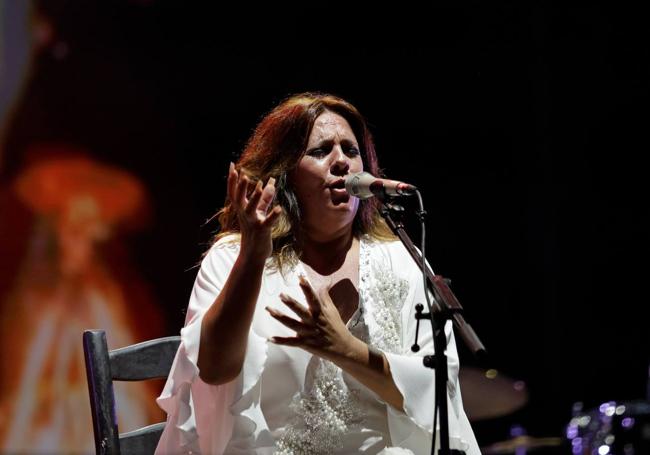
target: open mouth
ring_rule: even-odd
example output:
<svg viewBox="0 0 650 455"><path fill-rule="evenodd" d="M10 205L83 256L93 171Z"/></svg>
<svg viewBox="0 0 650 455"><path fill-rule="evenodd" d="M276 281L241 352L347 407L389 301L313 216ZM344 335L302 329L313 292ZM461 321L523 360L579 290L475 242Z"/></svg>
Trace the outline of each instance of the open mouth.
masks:
<svg viewBox="0 0 650 455"><path fill-rule="evenodd" d="M341 189L345 190L345 179L340 178L330 184L329 187L332 189Z"/></svg>
<svg viewBox="0 0 650 455"><path fill-rule="evenodd" d="M335 204L344 203L348 201L350 197L345 187L345 180L341 178L333 182L328 186L332 197L332 199Z"/></svg>

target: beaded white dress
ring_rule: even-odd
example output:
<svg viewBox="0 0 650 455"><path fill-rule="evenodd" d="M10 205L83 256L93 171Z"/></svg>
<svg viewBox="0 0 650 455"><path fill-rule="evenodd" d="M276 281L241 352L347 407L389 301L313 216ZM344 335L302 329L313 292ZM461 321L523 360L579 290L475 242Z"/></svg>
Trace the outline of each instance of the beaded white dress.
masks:
<svg viewBox="0 0 650 455"><path fill-rule="evenodd" d="M298 348L278 345L265 341L272 336L294 336L294 332L275 320L263 309L268 306L290 314L278 296L284 293L307 305L297 279L304 269L301 264L283 274L269 269L265 272L248 339L246 358L240 376L226 384L217 386L205 384L199 377L197 363L202 317L220 291L237 257L239 245L227 236L215 244L203 260L190 299L185 327L181 331L182 340L166 384L157 402L168 413L167 424L157 448L156 454L276 454L280 455L369 454L431 454L435 384L432 370L423 367L421 356L434 352L430 324L420 324L419 341L421 349L416 355L410 350L415 334L414 304L425 302L421 273L401 242L379 242L365 238L360 241L359 262L359 307L347 324L352 334L386 354L395 384L403 395L405 412L395 409L335 365ZM469 455L481 454L463 407L458 381L459 362L453 332L449 322L446 328L449 366L448 399L451 448L463 450Z"/></svg>

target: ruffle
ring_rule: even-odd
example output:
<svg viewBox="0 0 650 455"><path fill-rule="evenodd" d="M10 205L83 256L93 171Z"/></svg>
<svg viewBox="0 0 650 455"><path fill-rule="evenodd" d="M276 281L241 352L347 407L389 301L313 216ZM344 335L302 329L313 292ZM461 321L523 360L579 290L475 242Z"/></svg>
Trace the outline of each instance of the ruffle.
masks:
<svg viewBox="0 0 650 455"><path fill-rule="evenodd" d="M222 453L234 433L245 440L254 437L261 412L259 408L259 384L266 360L268 347L267 341L252 330L249 332L246 356L239 376L225 385L211 385L201 381L197 364L201 326L203 314L200 314L188 325L181 330L181 342L172 367L172 373L156 403L168 414L167 424L172 425L176 431L166 429L156 452L161 454L172 453L180 448L180 453ZM193 402L192 394L205 398L200 404ZM199 447L199 437L202 434L206 436L201 438Z"/></svg>
<svg viewBox="0 0 650 455"><path fill-rule="evenodd" d="M228 437L228 453L236 453L238 447L261 447L273 445L273 439L264 424L258 427L258 423L266 422L260 406L261 388L260 380L268 355L268 344L267 340L251 330L248 337L247 346L247 351L242 370L236 381L237 390L235 395L240 397L227 407L233 420L233 428ZM236 434L236 439L231 437Z"/></svg>
<svg viewBox="0 0 650 455"><path fill-rule="evenodd" d="M185 346L181 343L178 350L171 368L173 374L169 377L161 394L157 399L157 403L167 414L167 426L173 425L174 430L166 428L156 451L157 454L179 453L200 453L199 447L198 434L196 430L196 420L193 411L193 406L191 390L191 385L198 376L198 369L187 354Z"/></svg>
<svg viewBox="0 0 650 455"><path fill-rule="evenodd" d="M382 450L382 451L377 454L380 455L414 455L412 451L404 448L398 447L387 447Z"/></svg>
<svg viewBox="0 0 650 455"><path fill-rule="evenodd" d="M427 371L422 364L422 357L406 356L385 353L389 363L394 383L404 398L404 412L397 410L387 404L389 428L393 444L412 450L415 454L430 453L430 448L433 431L433 412L435 393L435 383L433 370ZM453 406L453 400L448 396L449 434L451 448L466 451L470 448L470 442L461 436L461 424ZM436 438L438 442L440 437L438 424Z"/></svg>

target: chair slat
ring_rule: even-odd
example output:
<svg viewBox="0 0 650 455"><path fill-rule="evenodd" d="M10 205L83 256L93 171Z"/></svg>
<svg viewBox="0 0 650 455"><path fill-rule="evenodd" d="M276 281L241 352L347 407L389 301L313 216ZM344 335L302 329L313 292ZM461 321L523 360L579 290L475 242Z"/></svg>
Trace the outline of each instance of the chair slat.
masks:
<svg viewBox="0 0 650 455"><path fill-rule="evenodd" d="M119 435L120 451L121 455L133 455L152 454L154 453L166 423L158 423L129 432L125 433Z"/></svg>
<svg viewBox="0 0 650 455"><path fill-rule="evenodd" d="M148 340L148 341L113 350L109 353L111 373L114 380L131 381L135 381L147 379L164 378L168 375L176 352L180 343L180 337L177 336Z"/></svg>

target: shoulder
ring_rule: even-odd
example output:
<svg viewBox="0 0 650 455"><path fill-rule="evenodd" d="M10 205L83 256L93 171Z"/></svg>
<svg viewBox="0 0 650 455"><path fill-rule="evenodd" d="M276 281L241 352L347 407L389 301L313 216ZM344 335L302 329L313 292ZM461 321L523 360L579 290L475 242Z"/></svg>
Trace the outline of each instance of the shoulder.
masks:
<svg viewBox="0 0 650 455"><path fill-rule="evenodd" d="M201 262L201 269L218 269L224 266L228 266L233 264L239 254L240 246L240 238L239 234L227 234L216 241L205 254Z"/></svg>
<svg viewBox="0 0 650 455"><path fill-rule="evenodd" d="M400 240L388 240L386 241L367 238L362 239L364 247L361 260L369 263L371 269L375 270L381 268L386 272L390 271L394 274L404 279L410 280L419 270L415 262L404 245Z"/></svg>
<svg viewBox="0 0 650 455"><path fill-rule="evenodd" d="M366 248L373 260L383 258L396 265L409 265L413 260L405 247L400 240L387 240L387 241L372 239L365 236L362 240Z"/></svg>
<svg viewBox="0 0 650 455"><path fill-rule="evenodd" d="M217 252L225 250L239 253L240 243L240 234L236 233L230 233L221 237L216 241L213 244L210 248L209 253L211 253L216 250Z"/></svg>

